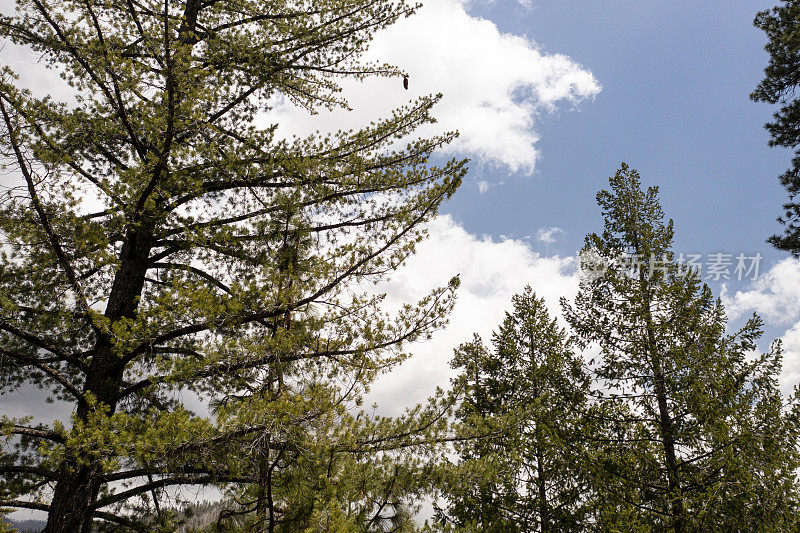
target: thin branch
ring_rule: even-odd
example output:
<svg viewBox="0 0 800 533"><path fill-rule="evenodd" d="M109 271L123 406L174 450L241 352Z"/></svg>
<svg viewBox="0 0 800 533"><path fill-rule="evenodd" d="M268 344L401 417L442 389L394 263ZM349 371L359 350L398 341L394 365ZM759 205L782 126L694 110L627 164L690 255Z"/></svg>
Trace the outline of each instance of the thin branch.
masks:
<svg viewBox="0 0 800 533"><path fill-rule="evenodd" d="M81 401L85 400L83 395L73 383L69 379L69 378L51 366L37 358L29 355L8 350L4 348L0 347L0 355L2 355L31 366L37 368L49 376L56 381L72 394L77 400Z"/></svg>
<svg viewBox="0 0 800 533"><path fill-rule="evenodd" d="M14 132L14 128L12 122L2 98L0 98L0 111L8 131L9 141L15 154L19 168L26 182L31 201L39 219L43 230L47 236L51 246L69 281L76 297L90 324L96 333L101 333L100 328L94 324L91 314L91 310L80 282L60 243L59 239L54 230L39 198L35 186L32 174L26 162L19 143Z"/></svg>
<svg viewBox="0 0 800 533"><path fill-rule="evenodd" d="M61 443L66 442L66 438L63 435L51 430L36 428L31 428L26 426L12 425L13 426L8 426L3 430L8 430L12 434L27 436L46 439L54 442Z"/></svg>
<svg viewBox="0 0 800 533"><path fill-rule="evenodd" d="M38 337L32 333L22 330L6 322L0 321L0 331L4 331L12 334L30 343L36 347L50 352L63 361L68 362L82 371L87 372L88 368L85 362Z"/></svg>

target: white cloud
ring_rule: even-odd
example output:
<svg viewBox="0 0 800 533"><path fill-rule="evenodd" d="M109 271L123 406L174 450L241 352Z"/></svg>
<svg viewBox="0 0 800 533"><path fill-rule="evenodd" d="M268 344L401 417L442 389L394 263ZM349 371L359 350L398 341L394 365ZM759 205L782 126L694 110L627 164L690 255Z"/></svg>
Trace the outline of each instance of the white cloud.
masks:
<svg viewBox="0 0 800 533"><path fill-rule="evenodd" d="M377 402L381 411L387 414L396 414L404 408L423 401L433 393L436 386L447 387L453 372L448 366L455 347L471 339L475 331L488 341L510 306L511 296L521 291L526 284L531 284L535 292L545 299L553 316L560 316L559 298L563 296L572 301L577 292L579 278L575 270L575 258L541 257L525 241L508 238L496 241L487 236L478 237L469 233L447 216L440 216L429 225L429 238L418 247L418 253L379 290L387 293L387 304L394 307L403 302L417 301L433 287L444 285L454 274L460 274L461 286L458 291L458 300L447 327L436 333L431 341L421 342L409 348L412 357L376 382L367 402ZM730 316L735 319L756 310L770 322L792 324L781 337L783 344L784 365L780 380L781 390L787 394L800 382L800 260L788 259L778 263L755 281L749 290L738 292L732 296L723 291L723 299ZM550 230L555 228L544 228L536 235L539 241Z"/></svg>
<svg viewBox="0 0 800 533"><path fill-rule="evenodd" d="M768 271L760 275L752 284L750 289L743 291L738 291L731 297L723 287L722 297L728 313L731 317L736 318L750 312L755 311L769 321L781 324L789 323L800 319L800 259L788 258L777 263Z"/></svg>
<svg viewBox="0 0 800 533"><path fill-rule="evenodd" d="M783 366L780 381L781 390L787 395L791 393L796 385L800 384L800 321L782 335L783 361Z"/></svg>
<svg viewBox="0 0 800 533"><path fill-rule="evenodd" d="M355 128L387 114L390 109L397 107L420 95L442 92L445 96L433 112L439 123L420 130L420 135L459 129L461 135L447 150L453 154L470 157L495 165L503 165L512 171L532 171L538 156L535 145L539 138L535 130L537 114L553 111L561 101L573 105L599 93L600 85L590 72L565 55L543 53L532 40L501 32L493 22L468 15L463 4L455 0L429 0L417 14L401 21L376 35L368 54L371 59L389 62L409 73L409 90L405 92L399 79L375 79L363 83L345 82L342 87L355 111L322 112L312 117L281 101L268 117L278 122L284 135Z"/></svg>
<svg viewBox="0 0 800 533"><path fill-rule="evenodd" d="M556 237L559 235L564 234L564 230L560 228L556 227L545 227L539 229L536 235L536 239L540 242L547 244L551 244L556 242Z"/></svg>
<svg viewBox="0 0 800 533"><path fill-rule="evenodd" d="M399 79L372 79L365 82L345 81L341 87L355 111L324 111L313 117L281 98L268 116L268 121L280 123L279 131L285 135L305 135L318 130L327 132L360 127L419 96L441 92L445 96L433 112L439 123L419 129L420 136L459 129L461 136L446 149L449 155L468 156L478 161L503 166L512 171L532 172L538 157L536 123L538 114L554 111L559 103L575 105L598 94L601 89L600 84L589 71L565 55L545 53L529 38L501 32L492 21L472 16L465 10L466 0L426 0L425 5L413 16L402 20L375 35L365 59L394 64L410 74L410 88L405 92ZM52 94L58 99L72 101L74 91L67 87L56 71L45 69L37 54L7 42L0 42L3 52L3 63L11 65L22 75L22 84L31 88L38 94ZM12 12L11 2L0 0L0 12Z"/></svg>
<svg viewBox="0 0 800 533"><path fill-rule="evenodd" d="M536 123L537 115L555 110L559 102L573 106L598 94L601 89L600 84L589 71L565 55L545 53L529 38L501 32L492 21L472 16L465 10L466 0L426 0L425 5L413 16L400 21L376 35L364 59L392 63L410 74L409 91L403 90L400 79L372 79L362 83L349 80L342 83L343 92L353 107L354 111L323 111L314 117L296 108L285 99L278 100L274 109L268 113L268 121L280 123L279 132L284 135L306 135L318 130L327 132L360 127L419 96L441 92L445 95L433 112L439 123L420 129L418 133L423 136L459 129L461 136L445 150L448 155L467 156L481 162L503 166L512 171L532 172L538 157ZM61 100L72 101L72 90L67 87L56 71L44 69L37 54L7 42L2 42L4 63L11 65L22 75L22 84L31 88L38 94L50 94ZM0 0L0 12L12 11L7 0Z"/></svg>
<svg viewBox="0 0 800 533"><path fill-rule="evenodd" d="M418 300L434 287L444 285L453 275L460 274L461 285L458 291L458 300L446 328L436 333L432 340L416 344L410 348L411 358L378 380L368 400L379 404L382 412L397 413L404 408L423 401L433 393L436 386L447 386L452 373L448 365L456 346L471 339L475 331L487 341L510 307L511 297L530 284L539 297L544 297L554 317L560 313L559 297L572 299L577 292L578 279L572 258L542 257L521 240L507 239L498 242L486 237L480 238L469 233L447 216L439 216L429 226L429 238L418 247L418 253L379 290L387 294L387 304L391 306Z"/></svg>
<svg viewBox="0 0 800 533"><path fill-rule="evenodd" d="M800 383L800 259L788 258L777 263L768 271L760 275L752 284L748 290L738 291L731 297L723 286L722 299L728 313L733 319L755 311L767 321L776 324L792 324L781 337L783 345L783 369L780 378L781 390L786 394L790 393L795 385Z"/></svg>
<svg viewBox="0 0 800 533"><path fill-rule="evenodd" d="M481 180L477 182L478 188L480 193L483 194L488 191L488 190L490 186L489 182L484 180Z"/></svg>

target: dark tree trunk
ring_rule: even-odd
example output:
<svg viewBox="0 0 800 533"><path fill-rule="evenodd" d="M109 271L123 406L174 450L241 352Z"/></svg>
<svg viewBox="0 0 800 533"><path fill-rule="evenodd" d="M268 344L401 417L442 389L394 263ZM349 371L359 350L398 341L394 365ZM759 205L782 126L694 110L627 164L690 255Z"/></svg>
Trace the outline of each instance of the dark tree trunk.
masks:
<svg viewBox="0 0 800 533"><path fill-rule="evenodd" d="M44 533L68 532L79 533L89 533L92 524L90 508L91 503L96 499L100 486L101 474L99 466L94 464L89 466L74 467L74 465L62 465L51 504L46 527Z"/></svg>
<svg viewBox="0 0 800 533"><path fill-rule="evenodd" d="M258 493L257 493L255 514L256 518L256 524L254 533L265 533L271 530L271 521L268 516L268 498L267 498L269 478L269 442L265 450L261 451L262 456L260 460L259 469Z"/></svg>
<svg viewBox="0 0 800 533"><path fill-rule="evenodd" d="M650 300L649 293L645 289L645 316L647 332L646 348L652 367L655 393L659 416L659 428L666 466L668 487L670 500L670 512L672 519L672 526L675 533L686 533L686 528L684 503L677 459L674 429L674 424L669 410L668 397L662 359L659 354L654 332L653 318L650 309Z"/></svg>
<svg viewBox="0 0 800 533"><path fill-rule="evenodd" d="M671 512L673 520L673 528L676 533L684 533L686 530L684 505L676 455L673 423L669 412L666 393L663 372L658 367L655 374L655 389L659 412L659 423L668 477L668 484L671 500Z"/></svg>
<svg viewBox="0 0 800 533"><path fill-rule="evenodd" d="M540 523L540 529L541 533L549 533L551 529L547 492L547 480L545 470L545 462L542 451L542 437L540 423L538 419L535 426L536 452L537 484L538 498L538 508ZM532 402L538 402L542 393L542 389L540 382L538 363L537 358L539 354L535 353L537 348L532 332L528 339L528 345L530 362L533 368L533 373L534 377L532 385Z"/></svg>
<svg viewBox="0 0 800 533"><path fill-rule="evenodd" d="M70 457L61 465L44 533L89 533L92 521L92 513L91 506L94 502L101 486L103 473L98 460L90 452L78 457ZM112 414L115 410L120 386L122 367L106 341L96 348L90 367L84 392L91 392L99 402L109 407ZM89 413L89 406L80 403L77 412L78 420L86 420Z"/></svg>
<svg viewBox="0 0 800 533"><path fill-rule="evenodd" d="M65 459L61 464L48 515L48 521L43 533L89 533L92 524L93 506L101 487L103 472L98 458L90 451ZM121 252L121 263L114 279L105 314L112 324L122 318L134 318L142 291L152 242L152 228L145 227L144 231L130 231ZM103 333L96 341L84 386L84 393L90 393L113 414L116 408L122 384L124 365L122 359L114 352L111 339ZM91 407L82 402L77 407L77 417L79 421L87 420Z"/></svg>
<svg viewBox="0 0 800 533"><path fill-rule="evenodd" d="M676 453L675 430L668 403L668 394L663 367L663 360L660 354L655 335L655 328L651 306L651 296L649 280L644 273L644 269L639 269L639 284L643 300L643 312L646 330L645 349L653 373L654 387L659 415L658 423L665 460L667 473L667 479L670 501L670 512L672 519L672 528L675 533L686 533L685 511ZM642 255L638 237L634 237L634 246L638 257ZM643 254L649 257L651 254Z"/></svg>
<svg viewBox="0 0 800 533"><path fill-rule="evenodd" d="M544 463L542 455L540 451L537 451L537 482L539 497L539 509L541 532L544 533L549 533L551 529L550 526L550 518L549 514L546 487L546 480L544 472Z"/></svg>

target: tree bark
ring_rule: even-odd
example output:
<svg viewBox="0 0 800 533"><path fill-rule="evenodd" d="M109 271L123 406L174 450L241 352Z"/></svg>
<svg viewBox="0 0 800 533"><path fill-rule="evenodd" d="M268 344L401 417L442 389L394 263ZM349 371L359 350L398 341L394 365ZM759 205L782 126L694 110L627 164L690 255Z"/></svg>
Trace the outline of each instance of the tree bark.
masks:
<svg viewBox="0 0 800 533"><path fill-rule="evenodd" d="M537 483L539 495L539 509L541 533L550 533L550 521L547 498L546 487L546 481L544 473L544 464L541 451L537 449Z"/></svg>
<svg viewBox="0 0 800 533"><path fill-rule="evenodd" d="M663 369L662 359L659 354L655 336L655 327L651 310L651 294L644 273L640 270L639 282L642 289L643 304L646 332L646 352L652 366L654 382L654 387L659 415L659 428L666 466L672 524L675 533L686 533L686 528L684 503L678 468L675 446L674 424L669 409L665 377Z"/></svg>
<svg viewBox="0 0 800 533"><path fill-rule="evenodd" d="M676 533L685 533L686 527L684 513L684 505L675 449L674 430L668 407L663 372L657 368L655 375L655 387L659 412L659 422L668 476L668 484L671 500L671 512L673 520L673 528Z"/></svg>
<svg viewBox="0 0 800 533"><path fill-rule="evenodd" d="M102 484L103 473L99 458L90 451L74 456L68 455L59 467L59 474L48 514L48 521L43 533L89 533L92 523L92 505L96 500ZM122 318L131 318L135 317L147 270L150 250L152 246L152 227L145 226L136 231L130 231L121 251L121 263L113 282L105 314L112 325ZM115 412L121 389L124 364L119 355L114 353L111 337L103 333L96 341L84 386L84 393L89 393L108 410L109 415ZM93 407L81 401L78 405L76 415L79 422L86 421Z"/></svg>

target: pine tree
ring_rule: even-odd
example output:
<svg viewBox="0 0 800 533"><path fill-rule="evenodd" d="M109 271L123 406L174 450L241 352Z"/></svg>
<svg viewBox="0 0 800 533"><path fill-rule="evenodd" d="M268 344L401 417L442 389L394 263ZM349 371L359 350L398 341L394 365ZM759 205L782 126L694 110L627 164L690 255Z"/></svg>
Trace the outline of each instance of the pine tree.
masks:
<svg viewBox="0 0 800 533"><path fill-rule="evenodd" d="M440 483L441 492L448 505L446 510L437 505L437 522L444 531L485 531L490 533L513 532L521 531L513 511L517 505L516 478L519 468L519 461L513 448L513 436L517 425L512 408L505 401L509 385L503 381L503 362L486 347L482 339L476 334L471 342L462 344L456 350L450 365L461 371L453 381L452 391L460 400L456 413L456 433L459 439L454 443L458 461L452 468L447 464Z"/></svg>
<svg viewBox="0 0 800 533"><path fill-rule="evenodd" d="M451 304L455 282L391 318L380 311L380 299L360 290L400 265L424 235L423 225L456 189L466 169L464 160L430 165L427 158L455 134L423 139L410 138L416 127L431 121L430 110L439 97L423 97L360 130L282 141L266 113L277 97L310 111L348 105L339 95L339 79L402 75L395 67L362 63L360 57L374 32L414 11L402 2L352 0L281 3L215 1L21 0L13 14L0 16L0 36L34 51L69 84L74 98L64 104L23 89L8 66L0 74L0 129L3 163L20 181L2 194L0 226L4 242L0 264L0 394L35 385L75 409L70 423L40 424L28 419L2 419L1 506L47 510L47 532L88 532L96 520L118 529L137 528L137 514L150 513L142 523L170 529L157 500L181 485L264 486L263 470L247 471L228 445L259 442L256 455L313 444L314 421L328 421L340 406L355 402L372 378L403 358L402 346L440 326ZM188 391L225 407L216 417L194 411L184 402Z"/></svg>
<svg viewBox="0 0 800 533"><path fill-rule="evenodd" d="M782 105L780 109L774 113L774 120L765 126L771 137L769 142L770 146L780 146L795 149L795 154L790 167L779 179L786 189L789 197L784 206L784 215L778 219L785 227L785 234L772 236L769 240L777 248L791 252L795 256L800 255L800 202L798 198L800 191L800 100L797 96L798 83L797 72L800 62L800 3L796 0L783 0L782 5L758 13L754 22L755 26L765 32L768 39L765 49L770 55L769 63L765 70L765 77L750 96L752 100Z"/></svg>
<svg viewBox="0 0 800 533"><path fill-rule="evenodd" d="M574 531L586 528L591 492L585 470L581 433L589 383L582 367L582 359L572 352L566 333L548 313L544 300L537 298L530 286L512 299L513 309L492 337L493 350L489 351L478 337L458 349L452 365L462 371L455 380L455 390L465 394L458 413L465 434L478 436L457 446L460 460L449 496L451 502L447 515L457 527L470 527L477 531Z"/></svg>
<svg viewBox="0 0 800 533"><path fill-rule="evenodd" d="M418 529L414 514L422 497L432 491L429 462L438 461L438 448L434 443L447 431L446 406L436 399L426 407L418 406L398 417L386 418L355 409L348 397L351 391L319 382L302 386L287 386L282 394L271 399L260 395L248 395L217 408L219 423L238 428L257 429L252 423L241 419L268 420L270 426L228 439L220 453L232 463L233 471L244 477L249 473L258 473L253 482L231 485L220 515L221 531L274 532L317 531L384 531L410 532Z"/></svg>
<svg viewBox="0 0 800 533"><path fill-rule="evenodd" d="M680 267L672 249L673 222L665 221L656 186L642 190L640 175L624 164L610 180L610 188L596 195L605 218L604 233L587 235L583 258L593 258L592 275L583 277L574 305L564 304L566 318L585 346L593 342L601 350L596 370L599 417L605 424L605 434L596 438L597 487L606 487L596 521L606 529L689 531L742 531L757 523L761 531L785 531L796 526L798 446L795 399L786 408L776 383L781 357L779 345L752 359L762 332L760 319L754 317L738 332L726 335L726 318L721 304L693 271Z"/></svg>

